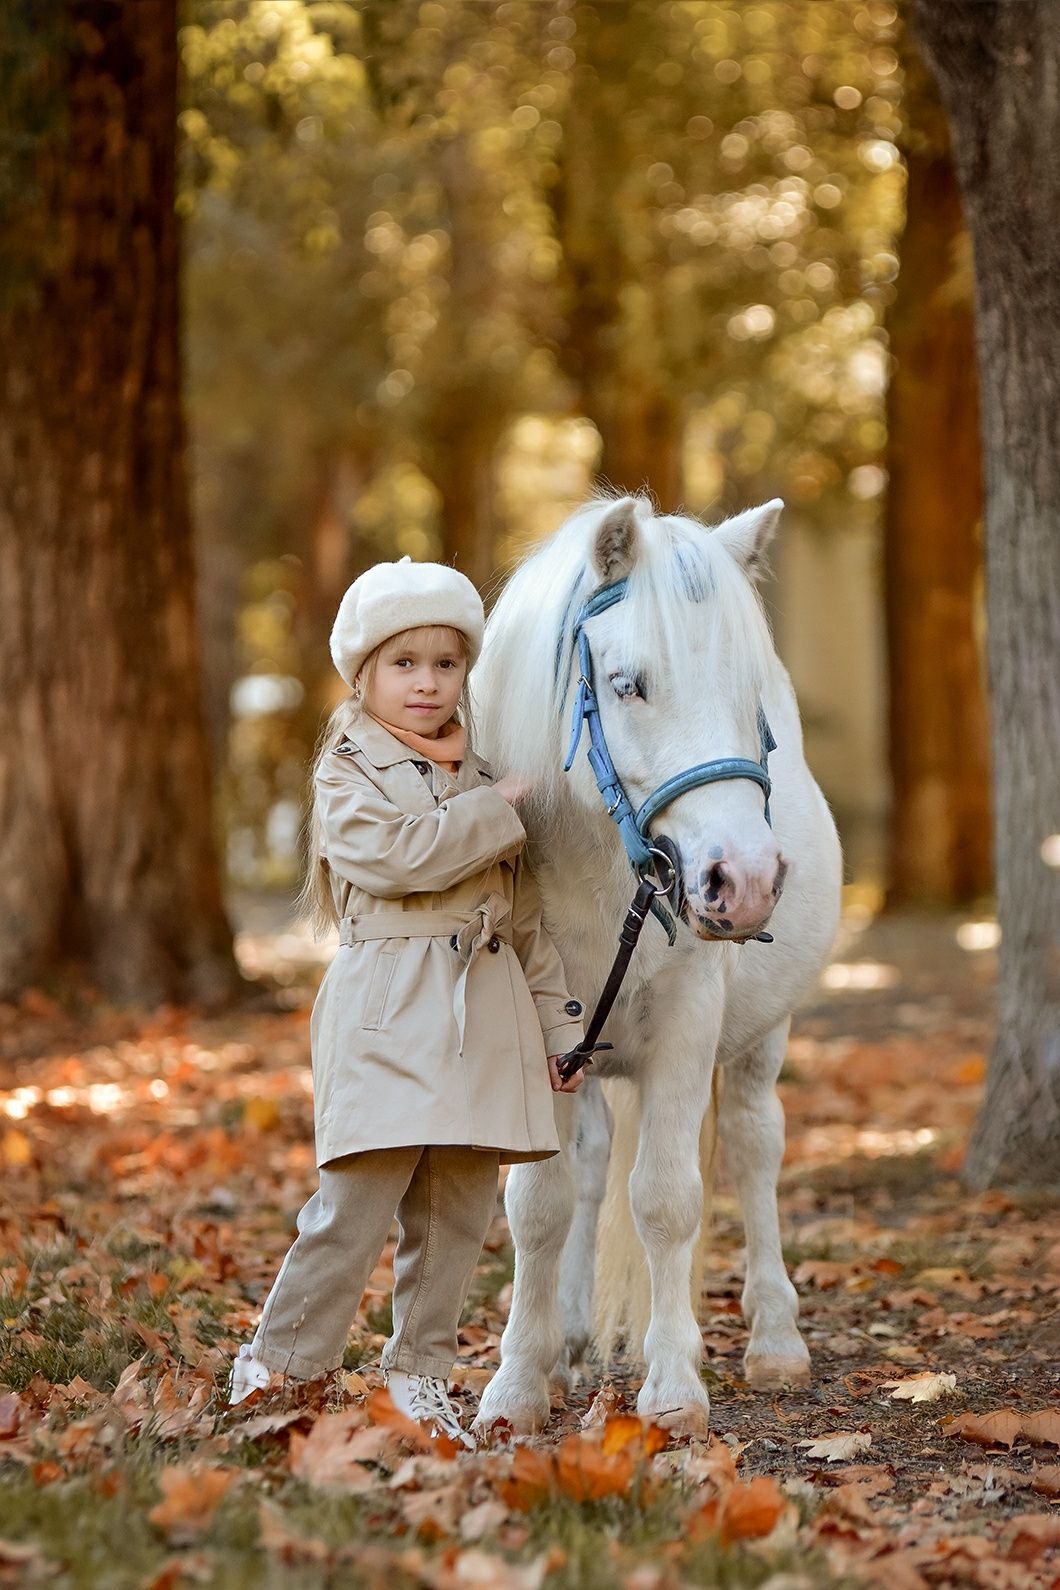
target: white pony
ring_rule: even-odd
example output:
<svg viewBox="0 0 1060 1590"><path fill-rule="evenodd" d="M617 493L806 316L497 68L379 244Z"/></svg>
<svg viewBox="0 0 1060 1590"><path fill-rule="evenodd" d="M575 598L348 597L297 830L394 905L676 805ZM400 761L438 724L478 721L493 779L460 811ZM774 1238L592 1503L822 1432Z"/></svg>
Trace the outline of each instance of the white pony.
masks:
<svg viewBox="0 0 1060 1590"><path fill-rule="evenodd" d="M783 507L777 500L710 529L690 518L661 516L640 496L589 501L515 570L494 607L474 684L480 739L497 772L521 774L534 788L523 813L548 924L588 1019L617 950L617 935L637 881L581 746L569 773L562 772L579 670L571 630L588 596L625 578L625 597L586 621L601 723L615 768L635 808L671 776L715 758L759 759L761 710L777 742L769 758L772 827L766 820L763 787L743 775L689 790L657 814L651 828L677 845L685 895L675 946L650 917L604 1034L615 1048L598 1056L578 1094L555 1096L562 1154L511 1170L504 1199L517 1255L511 1312L501 1343L501 1366L481 1398L479 1428L505 1417L520 1433L539 1429L548 1419L550 1376L566 1378L593 1336L594 1247L611 1146L612 1115L596 1078L605 1079L619 1121L633 1122L620 1191L628 1216L600 1235L596 1347L606 1355L620 1329L636 1352L636 1272L644 1273L628 1211L647 1262L651 1318L642 1342L646 1371L637 1409L688 1435L705 1431L709 1410L692 1286L705 1191L699 1144L708 1136L715 1063L725 1070L717 1124L743 1208L748 1252L743 1311L751 1331L744 1372L759 1387L807 1380L810 1358L797 1328L797 1298L782 1261L776 1193L785 1125L776 1089L793 1007L826 962L838 921L841 863L834 822L804 760L798 709L788 676L775 652L753 580ZM744 942L769 923L774 943Z"/></svg>

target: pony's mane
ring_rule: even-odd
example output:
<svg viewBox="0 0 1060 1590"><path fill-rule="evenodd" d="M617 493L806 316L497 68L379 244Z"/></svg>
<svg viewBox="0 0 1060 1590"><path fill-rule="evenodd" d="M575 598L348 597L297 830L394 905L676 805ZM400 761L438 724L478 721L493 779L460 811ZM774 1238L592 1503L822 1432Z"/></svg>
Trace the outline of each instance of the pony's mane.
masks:
<svg viewBox="0 0 1060 1590"><path fill-rule="evenodd" d="M577 671L571 633L580 606L602 583L592 564L592 551L601 522L615 506L615 498L594 498L574 511L556 532L517 564L497 600L488 621L483 652L471 682L482 749L497 771L525 776L535 787L535 805L551 806L561 788L569 715L565 709ZM759 597L746 573L711 529L692 517L655 515L647 498L633 498L639 536L638 556L629 574L626 598L611 612L620 613L638 652L653 659L660 670L672 672L686 666L693 647L707 649L712 687L727 690L746 707L753 725L759 696L776 660L768 625Z"/></svg>

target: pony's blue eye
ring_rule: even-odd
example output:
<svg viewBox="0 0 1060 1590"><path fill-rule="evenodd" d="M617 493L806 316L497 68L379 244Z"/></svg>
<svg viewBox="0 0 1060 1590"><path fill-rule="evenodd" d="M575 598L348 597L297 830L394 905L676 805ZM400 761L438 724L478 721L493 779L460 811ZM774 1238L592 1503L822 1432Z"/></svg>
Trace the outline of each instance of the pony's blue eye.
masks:
<svg viewBox="0 0 1060 1590"><path fill-rule="evenodd" d="M619 698L628 699L646 699L646 692L643 679L640 675L621 671L609 674L609 679L615 693Z"/></svg>

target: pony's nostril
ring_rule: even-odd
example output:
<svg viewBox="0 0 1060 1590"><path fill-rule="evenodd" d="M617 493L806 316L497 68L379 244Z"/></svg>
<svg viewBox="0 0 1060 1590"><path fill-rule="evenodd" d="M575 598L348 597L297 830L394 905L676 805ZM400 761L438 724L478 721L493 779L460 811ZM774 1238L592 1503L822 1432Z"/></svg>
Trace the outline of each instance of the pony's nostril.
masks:
<svg viewBox="0 0 1060 1590"><path fill-rule="evenodd" d="M780 859L778 864L772 891L774 899L779 899L783 890L788 869L788 864L784 859Z"/></svg>
<svg viewBox="0 0 1060 1590"><path fill-rule="evenodd" d="M701 891L708 905L716 905L720 898L728 880L728 876L721 862L717 862L708 869L704 869L701 875Z"/></svg>

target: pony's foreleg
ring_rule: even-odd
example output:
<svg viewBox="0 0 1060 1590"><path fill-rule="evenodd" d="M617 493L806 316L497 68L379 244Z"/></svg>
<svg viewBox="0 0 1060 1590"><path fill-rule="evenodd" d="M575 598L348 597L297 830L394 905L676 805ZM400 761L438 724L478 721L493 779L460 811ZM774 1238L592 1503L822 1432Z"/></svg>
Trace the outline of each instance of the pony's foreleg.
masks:
<svg viewBox="0 0 1060 1590"><path fill-rule="evenodd" d="M553 1373L562 1383L569 1383L571 1368L583 1358L592 1333L593 1280L598 1219L606 1185L613 1127L611 1113L599 1081L588 1076L576 1098L576 1133L572 1149L572 1165L575 1187L574 1216L560 1261L559 1301L563 1327L563 1347Z"/></svg>
<svg viewBox="0 0 1060 1590"><path fill-rule="evenodd" d="M784 1149L784 1115L775 1085L786 1050L789 1022L780 1024L754 1049L725 1066L721 1092L720 1135L727 1164L734 1179L742 1209L746 1235L747 1269L741 1305L751 1333L745 1356L745 1374L750 1384L761 1389L808 1382L810 1374L809 1353L797 1329L798 1299L783 1263L776 1188Z"/></svg>
<svg viewBox="0 0 1060 1590"><path fill-rule="evenodd" d="M500 1342L500 1368L484 1390L474 1428L484 1432L497 1419L509 1420L518 1435L533 1433L547 1422L550 1410L549 1374L561 1353L563 1334L557 1294L560 1255L571 1223L575 1200L570 1154L575 1095L559 1095L554 1099L562 1152L546 1160L512 1166L505 1189L505 1208L515 1248L515 1269L510 1316Z"/></svg>
<svg viewBox="0 0 1060 1590"><path fill-rule="evenodd" d="M701 1378L702 1336L689 1293L694 1246L703 1212L704 1190L699 1165L700 1131L710 1098L714 1042L705 1054L677 1053L677 1046L660 1047L651 1058L641 1080L641 1121L637 1159L630 1180L630 1202L634 1221L647 1258L651 1287L651 1316L643 1347L648 1372L638 1398L638 1410L687 1435L706 1434L709 1422L709 1398Z"/></svg>

